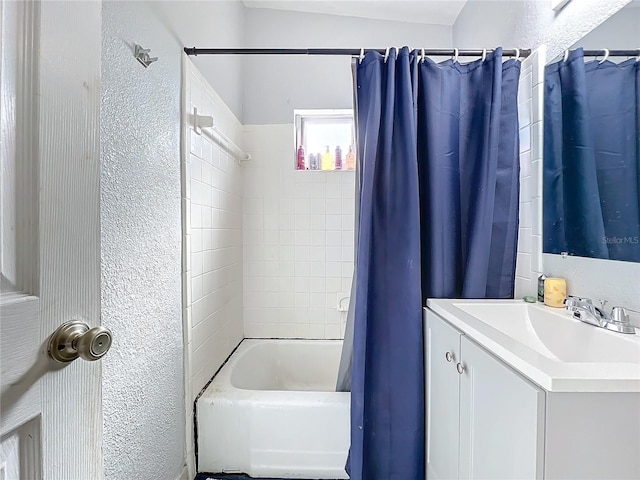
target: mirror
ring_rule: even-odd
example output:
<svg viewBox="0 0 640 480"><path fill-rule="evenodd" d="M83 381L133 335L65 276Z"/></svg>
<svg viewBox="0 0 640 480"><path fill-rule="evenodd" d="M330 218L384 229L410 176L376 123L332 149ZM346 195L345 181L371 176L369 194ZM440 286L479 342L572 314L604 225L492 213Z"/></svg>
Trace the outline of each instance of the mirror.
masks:
<svg viewBox="0 0 640 480"><path fill-rule="evenodd" d="M561 57L551 62L545 69L544 116L543 237L543 252L640 263L640 2L634 1L586 36ZM587 55L592 49L602 53L598 56ZM608 57L603 49L610 49ZM620 55L622 49L626 55Z"/></svg>

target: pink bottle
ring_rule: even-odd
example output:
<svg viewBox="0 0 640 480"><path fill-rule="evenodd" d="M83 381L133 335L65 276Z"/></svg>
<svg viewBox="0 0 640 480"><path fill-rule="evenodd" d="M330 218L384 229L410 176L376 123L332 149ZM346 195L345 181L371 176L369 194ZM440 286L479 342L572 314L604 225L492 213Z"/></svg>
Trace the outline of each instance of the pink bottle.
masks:
<svg viewBox="0 0 640 480"><path fill-rule="evenodd" d="M335 153L335 170L341 170L342 168L342 152L340 146L336 146Z"/></svg>
<svg viewBox="0 0 640 480"><path fill-rule="evenodd" d="M349 170L354 170L355 168L355 155L354 155L352 146L350 146L348 152L346 156L346 169Z"/></svg>
<svg viewBox="0 0 640 480"><path fill-rule="evenodd" d="M303 170L305 169L305 165L304 150L302 146L303 145L300 145L297 151L297 169L299 170Z"/></svg>

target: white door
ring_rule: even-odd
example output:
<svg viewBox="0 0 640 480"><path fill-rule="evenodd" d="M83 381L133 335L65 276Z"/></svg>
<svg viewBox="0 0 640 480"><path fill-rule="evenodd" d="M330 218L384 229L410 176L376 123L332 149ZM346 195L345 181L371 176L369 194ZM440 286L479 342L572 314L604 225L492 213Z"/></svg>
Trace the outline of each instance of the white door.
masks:
<svg viewBox="0 0 640 480"><path fill-rule="evenodd" d="M100 324L99 178L99 127L101 28L101 2L21 2L0 0L0 74L1 232L0 360L1 364L0 479L90 480L103 478L102 453L101 364L80 359L64 364L56 363L47 356L47 339L58 326L70 320L81 320L93 327Z"/></svg>
<svg viewBox="0 0 640 480"><path fill-rule="evenodd" d="M463 336L461 342L461 351L464 368L461 375L460 398L460 479L490 480L539 479L543 478L544 430L544 416L545 398L542 390L521 376Z"/></svg>
<svg viewBox="0 0 640 480"><path fill-rule="evenodd" d="M460 357L460 342L461 334L431 311L427 311L425 328L426 416L426 467L428 480L458 480L459 428L459 394L460 376L455 369Z"/></svg>

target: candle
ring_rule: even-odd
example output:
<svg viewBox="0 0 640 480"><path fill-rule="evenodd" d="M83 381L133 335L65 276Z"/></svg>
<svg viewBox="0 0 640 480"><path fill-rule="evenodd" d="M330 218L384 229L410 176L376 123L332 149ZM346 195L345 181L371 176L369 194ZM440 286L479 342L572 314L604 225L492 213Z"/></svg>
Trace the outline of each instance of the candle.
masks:
<svg viewBox="0 0 640 480"><path fill-rule="evenodd" d="M551 307L561 308L564 306L564 302L567 296L566 279L550 277L545 279L544 284L544 304Z"/></svg>

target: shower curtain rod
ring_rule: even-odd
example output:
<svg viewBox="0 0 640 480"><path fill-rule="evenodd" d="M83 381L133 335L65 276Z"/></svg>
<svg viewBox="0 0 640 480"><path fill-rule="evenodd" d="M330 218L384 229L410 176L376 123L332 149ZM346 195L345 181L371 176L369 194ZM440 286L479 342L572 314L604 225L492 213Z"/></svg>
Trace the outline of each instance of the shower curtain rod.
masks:
<svg viewBox="0 0 640 480"><path fill-rule="evenodd" d="M636 57L640 57L640 49L630 50L608 50L603 49L599 50L584 50L583 53L584 56L601 56L606 53L609 56L621 56Z"/></svg>
<svg viewBox="0 0 640 480"><path fill-rule="evenodd" d="M189 56L206 55L235 54L244 55L323 55L329 56L334 55L357 56L361 55L361 49L341 49L319 48L302 49L260 48L205 48L185 47L184 52ZM494 51L493 49L458 50L450 49L424 49L425 56L466 56L481 57L486 53L490 53ZM527 58L531 53L531 49L506 49L501 53L506 57L516 57L519 53L519 58ZM374 51L384 55L387 51L386 47L385 49L364 49L364 53ZM415 49L420 53L422 49Z"/></svg>

